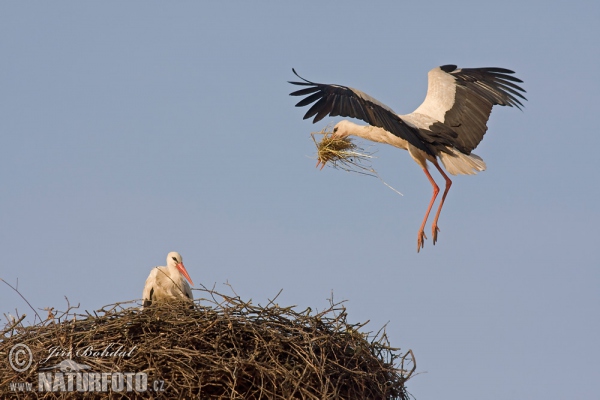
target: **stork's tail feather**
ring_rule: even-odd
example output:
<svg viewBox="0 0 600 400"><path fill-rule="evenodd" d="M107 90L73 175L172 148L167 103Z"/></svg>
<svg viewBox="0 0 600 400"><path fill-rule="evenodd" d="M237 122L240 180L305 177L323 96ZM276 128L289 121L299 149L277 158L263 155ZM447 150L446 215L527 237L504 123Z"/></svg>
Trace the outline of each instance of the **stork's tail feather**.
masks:
<svg viewBox="0 0 600 400"><path fill-rule="evenodd" d="M478 156L473 153L469 155L463 154L458 149L448 147L449 152L440 152L439 157L448 173L453 175L462 174L467 174L472 175L485 170L486 166L485 162Z"/></svg>

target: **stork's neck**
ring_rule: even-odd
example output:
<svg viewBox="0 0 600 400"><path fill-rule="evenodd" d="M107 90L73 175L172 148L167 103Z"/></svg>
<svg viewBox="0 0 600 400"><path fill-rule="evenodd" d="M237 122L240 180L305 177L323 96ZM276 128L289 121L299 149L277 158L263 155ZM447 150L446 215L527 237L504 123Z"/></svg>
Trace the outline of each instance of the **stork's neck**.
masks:
<svg viewBox="0 0 600 400"><path fill-rule="evenodd" d="M352 136L360 137L361 138L372 141L391 145L403 149L407 150L407 142L400 138L381 128L369 125L360 125L347 121L342 121L336 125L337 130L336 135L343 137Z"/></svg>
<svg viewBox="0 0 600 400"><path fill-rule="evenodd" d="M169 262L167 266L167 272L171 279L175 281L177 280L181 280L182 278L181 274L176 265L174 262Z"/></svg>

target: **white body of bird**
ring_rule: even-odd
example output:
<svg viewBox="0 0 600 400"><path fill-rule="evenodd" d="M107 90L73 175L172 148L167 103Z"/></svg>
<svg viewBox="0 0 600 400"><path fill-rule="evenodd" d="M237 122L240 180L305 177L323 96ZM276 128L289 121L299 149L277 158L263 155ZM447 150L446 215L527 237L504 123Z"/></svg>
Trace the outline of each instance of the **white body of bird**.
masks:
<svg viewBox="0 0 600 400"><path fill-rule="evenodd" d="M183 263L181 255L176 252L170 252L167 257L167 266L162 266L153 268L146 281L143 293L143 307L148 306L155 302L161 302L179 300L193 300L193 295L190 286L186 280L194 285Z"/></svg>

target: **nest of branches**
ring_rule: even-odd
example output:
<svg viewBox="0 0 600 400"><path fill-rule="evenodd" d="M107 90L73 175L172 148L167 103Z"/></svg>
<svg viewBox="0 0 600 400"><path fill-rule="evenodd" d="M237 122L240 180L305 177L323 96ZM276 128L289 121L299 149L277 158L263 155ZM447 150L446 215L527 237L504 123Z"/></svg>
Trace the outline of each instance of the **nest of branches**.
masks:
<svg viewBox="0 0 600 400"><path fill-rule="evenodd" d="M46 321L28 326L22 324L23 318L13 321L0 332L0 397L35 398L71 398L73 394L50 382L40 391L40 373L53 379L60 373L66 377L68 373L58 369L67 360L75 361L75 375L96 372L144 373L147 377L147 389L143 392L117 390L109 383L104 392L97 392L99 383L94 387L74 386L78 396L88 398L138 398L267 399L409 399L404 385L416 367L412 350L404 354L399 349L390 347L384 328L374 334L360 331L366 324L349 324L343 303L334 303L332 298L326 310L315 312L311 310L296 311L294 307L281 307L272 300L265 306L242 301L238 295L227 296L209 289L195 290L197 299L191 307L189 303L158 303L142 310L133 302L110 305L92 313L81 314L72 306L65 312L51 314ZM25 345L31 350L33 362L26 371L16 372L10 363L11 349L18 344ZM33 392L15 393L9 382L33 382ZM63 352L48 359L52 351ZM54 376L47 371L54 364Z"/></svg>

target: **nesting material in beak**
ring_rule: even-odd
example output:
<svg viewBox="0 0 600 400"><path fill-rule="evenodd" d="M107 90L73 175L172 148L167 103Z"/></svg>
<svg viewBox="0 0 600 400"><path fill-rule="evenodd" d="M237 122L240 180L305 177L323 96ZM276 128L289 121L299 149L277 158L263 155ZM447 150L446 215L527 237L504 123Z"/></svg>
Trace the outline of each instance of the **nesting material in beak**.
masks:
<svg viewBox="0 0 600 400"><path fill-rule="evenodd" d="M368 151L358 146L349 138L343 138L335 136L332 131L328 131L328 126L319 132L312 132L311 136L317 148L317 163L316 167L323 169L327 163L334 168L370 176L376 177L382 181L386 186L398 194L402 196L404 195L385 182L371 166L370 162L374 157L374 151ZM322 141L317 142L314 135L323 135Z"/></svg>
<svg viewBox="0 0 600 400"><path fill-rule="evenodd" d="M317 148L317 163L316 167L323 169L327 163L334 168L345 170L349 172L356 172L369 175L376 175L376 171L371 168L370 161L373 157L373 153L369 152L358 146L349 138L342 138L334 136L332 131L329 131L325 128L319 132L312 132L311 136ZM323 135L323 137L318 143L314 135Z"/></svg>

